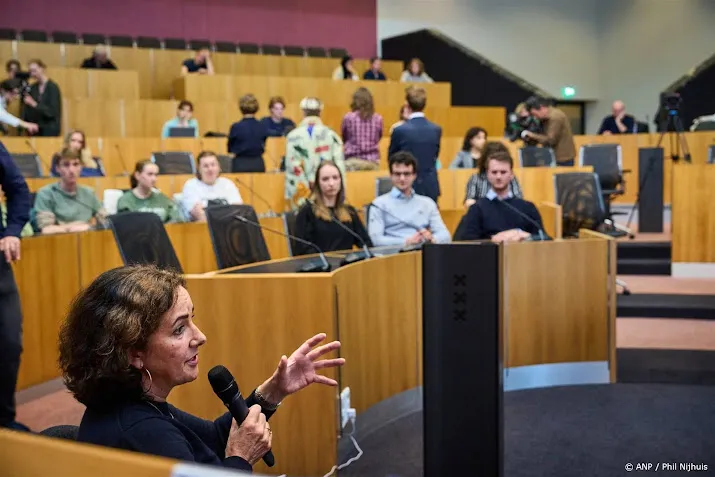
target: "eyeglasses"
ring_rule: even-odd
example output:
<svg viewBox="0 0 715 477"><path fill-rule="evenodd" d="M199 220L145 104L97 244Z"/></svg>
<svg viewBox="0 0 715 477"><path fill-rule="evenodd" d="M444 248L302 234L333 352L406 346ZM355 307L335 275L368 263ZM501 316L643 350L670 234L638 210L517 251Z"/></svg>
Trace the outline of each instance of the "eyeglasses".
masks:
<svg viewBox="0 0 715 477"><path fill-rule="evenodd" d="M392 172L391 175L397 177L409 177L415 174L413 173L415 172Z"/></svg>

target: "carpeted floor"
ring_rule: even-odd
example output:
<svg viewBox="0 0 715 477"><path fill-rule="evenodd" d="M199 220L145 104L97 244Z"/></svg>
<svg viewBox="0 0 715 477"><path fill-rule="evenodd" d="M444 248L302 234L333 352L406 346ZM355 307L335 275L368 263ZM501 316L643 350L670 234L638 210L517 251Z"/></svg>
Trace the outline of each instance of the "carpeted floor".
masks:
<svg viewBox="0 0 715 477"><path fill-rule="evenodd" d="M609 385L550 388L505 393L504 403L505 475L509 477L548 477L565 476L612 477L625 474L626 463L657 462L708 464L708 472L715 472L715 387L647 384L617 384ZM422 477L422 413L416 411L361 439L362 458L340 473L340 477ZM685 475L685 472L675 471L667 475Z"/></svg>

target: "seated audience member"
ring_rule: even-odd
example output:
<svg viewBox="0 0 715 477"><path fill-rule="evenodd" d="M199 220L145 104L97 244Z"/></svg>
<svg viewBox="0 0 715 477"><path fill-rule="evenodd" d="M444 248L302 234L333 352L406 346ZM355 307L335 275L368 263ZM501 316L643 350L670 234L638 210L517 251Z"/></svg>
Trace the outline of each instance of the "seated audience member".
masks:
<svg viewBox="0 0 715 477"><path fill-rule="evenodd" d="M351 111L344 116L341 127L344 148L345 166L348 171L363 170L377 170L379 166L379 142L382 136L383 124L383 119L381 115L375 112L374 104L372 95L367 88L362 87L357 89L352 98Z"/></svg>
<svg viewBox="0 0 715 477"><path fill-rule="evenodd" d="M377 80L384 81L387 79L385 75L381 69L381 59L378 57L374 57L370 59L370 69L365 72L363 76L363 80Z"/></svg>
<svg viewBox="0 0 715 477"><path fill-rule="evenodd" d="M15 59L11 59L6 62L5 66L7 77L6 79L14 79L16 73L21 71L21 63Z"/></svg>
<svg viewBox="0 0 715 477"><path fill-rule="evenodd" d="M233 124L230 129L227 146L228 152L234 155L232 163L232 173L246 173L265 172L265 165L263 157L267 135L267 130L264 123L256 119L256 114L259 108L259 104L254 94L247 94L239 99L239 107L243 116L241 120Z"/></svg>
<svg viewBox="0 0 715 477"><path fill-rule="evenodd" d="M337 133L322 123L320 116L323 106L319 99L314 97L306 97L301 101L300 105L304 118L298 126L287 135L286 143L285 178L285 198L289 203L291 210L297 210L309 196L312 188L318 166L323 160L333 161L344 175L345 166L342 141Z"/></svg>
<svg viewBox="0 0 715 477"><path fill-rule="evenodd" d="M569 119L563 111L555 107L551 106L551 101L544 98L534 97L527 100L527 107L531 115L540 121L544 129L544 134L535 133L528 130L522 131L522 139L535 141L545 147L550 147L554 149L554 153L556 157L557 166L573 166L576 152L573 136Z"/></svg>
<svg viewBox="0 0 715 477"><path fill-rule="evenodd" d="M341 172L332 161L323 161L319 166L316 173L316 179L312 188L311 203L305 203L300 209L296 218L296 236L315 243L323 252L343 250L350 250L354 245L362 248L362 243L333 220L338 220L360 237L371 248L372 243L356 211L352 206L345 204L345 194ZM303 244L296 244L295 256L315 253L314 249Z"/></svg>
<svg viewBox="0 0 715 477"><path fill-rule="evenodd" d="M86 137L83 131L79 130L71 130L65 137L63 149L68 149L79 154L82 164L82 168L80 173L80 177L103 177L105 174L102 165L93 157L91 149L86 144ZM59 162L60 153L56 153L52 159L52 168L50 172L52 177L59 177L59 173L56 167Z"/></svg>
<svg viewBox="0 0 715 477"><path fill-rule="evenodd" d="M159 171L159 167L150 160L143 160L136 163L134 172L130 178L130 184L132 189L124 193L117 203L117 212L149 212L154 213L159 216L163 223L177 222L181 221L180 213L176 204L160 191L154 189Z"/></svg>
<svg viewBox="0 0 715 477"><path fill-rule="evenodd" d="M161 138L165 139L170 137L171 128L194 128L194 137L199 138L199 125L196 119L192 118L193 112L193 104L189 101L183 100L178 104L177 113L175 117L165 122L162 128Z"/></svg>
<svg viewBox="0 0 715 477"><path fill-rule="evenodd" d="M194 74L194 73L210 75L214 75L214 67L210 56L210 52L207 47L196 52L195 57L187 59L182 63L181 75Z"/></svg>
<svg viewBox="0 0 715 477"><path fill-rule="evenodd" d="M43 234L48 234L68 232L79 232L89 230L93 219L103 225L106 213L91 187L78 184L82 165L79 152L66 148L60 155L55 157L53 165L59 172L60 178L59 182L44 186L37 193L34 205L34 211L37 227Z"/></svg>
<svg viewBox="0 0 715 477"><path fill-rule="evenodd" d="M425 71L423 62L418 58L414 58L409 62L407 70L404 71L401 76L400 81L404 82L432 83L433 80Z"/></svg>
<svg viewBox="0 0 715 477"><path fill-rule="evenodd" d="M26 130L31 134L37 133L39 129L37 124L24 121L8 112L6 107L14 100L19 98L20 80L16 79L8 79L0 82L0 132L6 132L5 126L17 128L22 128Z"/></svg>
<svg viewBox="0 0 715 477"><path fill-rule="evenodd" d="M407 108L407 105L403 105L400 109L398 117L399 117L399 120L390 127L389 134L391 135L395 128L399 127L400 126L406 122L409 118L409 112Z"/></svg>
<svg viewBox="0 0 715 477"><path fill-rule="evenodd" d="M399 245L411 246L421 244L425 242L440 243L447 243L451 241L451 236L442 219L436 204L431 198L416 194L412 186L417 176L418 165L416 160L410 152L397 152L389 158L389 165L393 189L388 193L380 196L374 201L375 207L370 207L368 229L369 235L375 246Z"/></svg>
<svg viewBox="0 0 715 477"><path fill-rule="evenodd" d="M290 119L284 117L285 106L285 102L283 98L279 96L270 97L269 104L269 109L270 115L261 120L262 124L265 126L268 137L282 137L295 128L295 123Z"/></svg>
<svg viewBox="0 0 715 477"><path fill-rule="evenodd" d="M81 66L84 69L104 69L115 70L117 69L114 63L109 59L106 46L100 44L95 47L92 56L84 60Z"/></svg>
<svg viewBox="0 0 715 477"><path fill-rule="evenodd" d="M193 304L182 275L150 265L136 265L111 269L101 274L75 297L59 332L59 363L67 387L77 400L86 406L79 428L77 441L200 464L249 471L271 448L272 430L267 421L286 398L315 383L337 387L337 382L317 372L344 365L344 358L320 359L324 355L340 348L338 341L318 346L327 336L322 333L310 338L288 357L282 356L275 371L245 398L249 410L245 421L239 426L228 411L213 422L193 416L169 404L166 400L173 389L196 380L199 375L199 356L207 339L194 322ZM250 368L251 356L245 355L246 365ZM196 312L209 314L205 308Z"/></svg>
<svg viewBox="0 0 715 477"><path fill-rule="evenodd" d="M487 177L491 187L486 196L480 199L473 205L469 209L464 220L465 235L463 240L473 240L490 239L495 242L514 241L522 241L537 233L543 227L541 217L533 203L515 197L509 188L513 175L513 161L510 155L504 152L492 154L486 158ZM531 218L532 222L519 214L516 210ZM539 223L539 227L533 222Z"/></svg>
<svg viewBox="0 0 715 477"><path fill-rule="evenodd" d="M483 128L477 127L473 127L468 130L464 139L462 149L448 167L451 169L457 169L462 168L471 169L476 168L478 162L483 148L486 142L487 134Z"/></svg>
<svg viewBox="0 0 715 477"><path fill-rule="evenodd" d="M615 101L612 105L612 115L608 116L604 118L599 129L598 134L606 135L615 134L631 134L637 132L635 117L625 114L625 104L621 101Z"/></svg>
<svg viewBox="0 0 715 477"><path fill-rule="evenodd" d="M354 62L353 57L348 55L344 57L341 61L341 65L336 68L332 76L332 79L337 80L359 80L358 75L354 67Z"/></svg>
<svg viewBox="0 0 715 477"><path fill-rule="evenodd" d="M486 162L490 156L500 153L503 154L509 154L508 148L502 142L493 141L485 144L479 160L477 162L477 172L470 177L467 184L464 205L467 209L478 200L486 196L491 187L487 178L487 173ZM510 183L511 193L518 198L522 198L522 192L516 176L512 174L512 178Z"/></svg>
<svg viewBox="0 0 715 477"><path fill-rule="evenodd" d="M220 176L220 165L216 153L209 151L202 151L197 158L198 168L197 177L188 180L185 184L182 191L182 206L192 221L206 221L204 208L211 204L242 204L243 202L238 189L232 180Z"/></svg>
<svg viewBox="0 0 715 477"><path fill-rule="evenodd" d="M425 89L413 85L406 89L405 100L409 119L402 125L394 129L391 135L388 151L389 156L401 151L410 152L417 161L418 166L415 184L415 189L418 194L428 196L436 202L441 193L437 173L437 168L442 132L441 127L426 118L424 112L427 100L427 95Z"/></svg>
<svg viewBox="0 0 715 477"><path fill-rule="evenodd" d="M47 76L44 63L40 60L31 60L28 65L30 76L36 81L31 85L29 93L23 97L23 119L28 122L38 124L38 131L37 136L49 137L61 135L62 103L62 98L59 86Z"/></svg>

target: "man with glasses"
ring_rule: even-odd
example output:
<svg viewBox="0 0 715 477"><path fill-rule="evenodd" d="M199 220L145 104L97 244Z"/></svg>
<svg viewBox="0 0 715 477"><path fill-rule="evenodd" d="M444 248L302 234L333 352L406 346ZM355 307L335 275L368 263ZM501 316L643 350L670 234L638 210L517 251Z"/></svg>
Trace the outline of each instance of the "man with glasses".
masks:
<svg viewBox="0 0 715 477"><path fill-rule="evenodd" d="M410 152L397 152L389 158L389 166L393 187L390 192L379 197L374 201L369 212L368 229L371 240L375 246L403 245L408 246L417 246L426 242L439 243L447 243L451 241L451 236L442 219L436 204L431 198L416 194L413 187L417 174L417 161Z"/></svg>

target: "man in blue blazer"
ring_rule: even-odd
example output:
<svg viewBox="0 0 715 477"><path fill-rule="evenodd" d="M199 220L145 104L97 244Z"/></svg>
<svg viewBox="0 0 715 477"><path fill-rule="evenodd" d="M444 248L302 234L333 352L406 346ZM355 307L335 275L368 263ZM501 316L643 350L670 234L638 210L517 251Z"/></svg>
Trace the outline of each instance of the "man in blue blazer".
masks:
<svg viewBox="0 0 715 477"><path fill-rule="evenodd" d="M406 108L409 119L404 123L393 130L388 153L389 158L396 152L405 151L410 153L416 158L418 166L417 171L417 178L414 184L414 190L418 194L432 198L436 203L440 194L436 165L440 149L440 143L442 132L441 127L426 119L423 112L426 105L426 93L424 89L419 87L410 87L406 94Z"/></svg>

